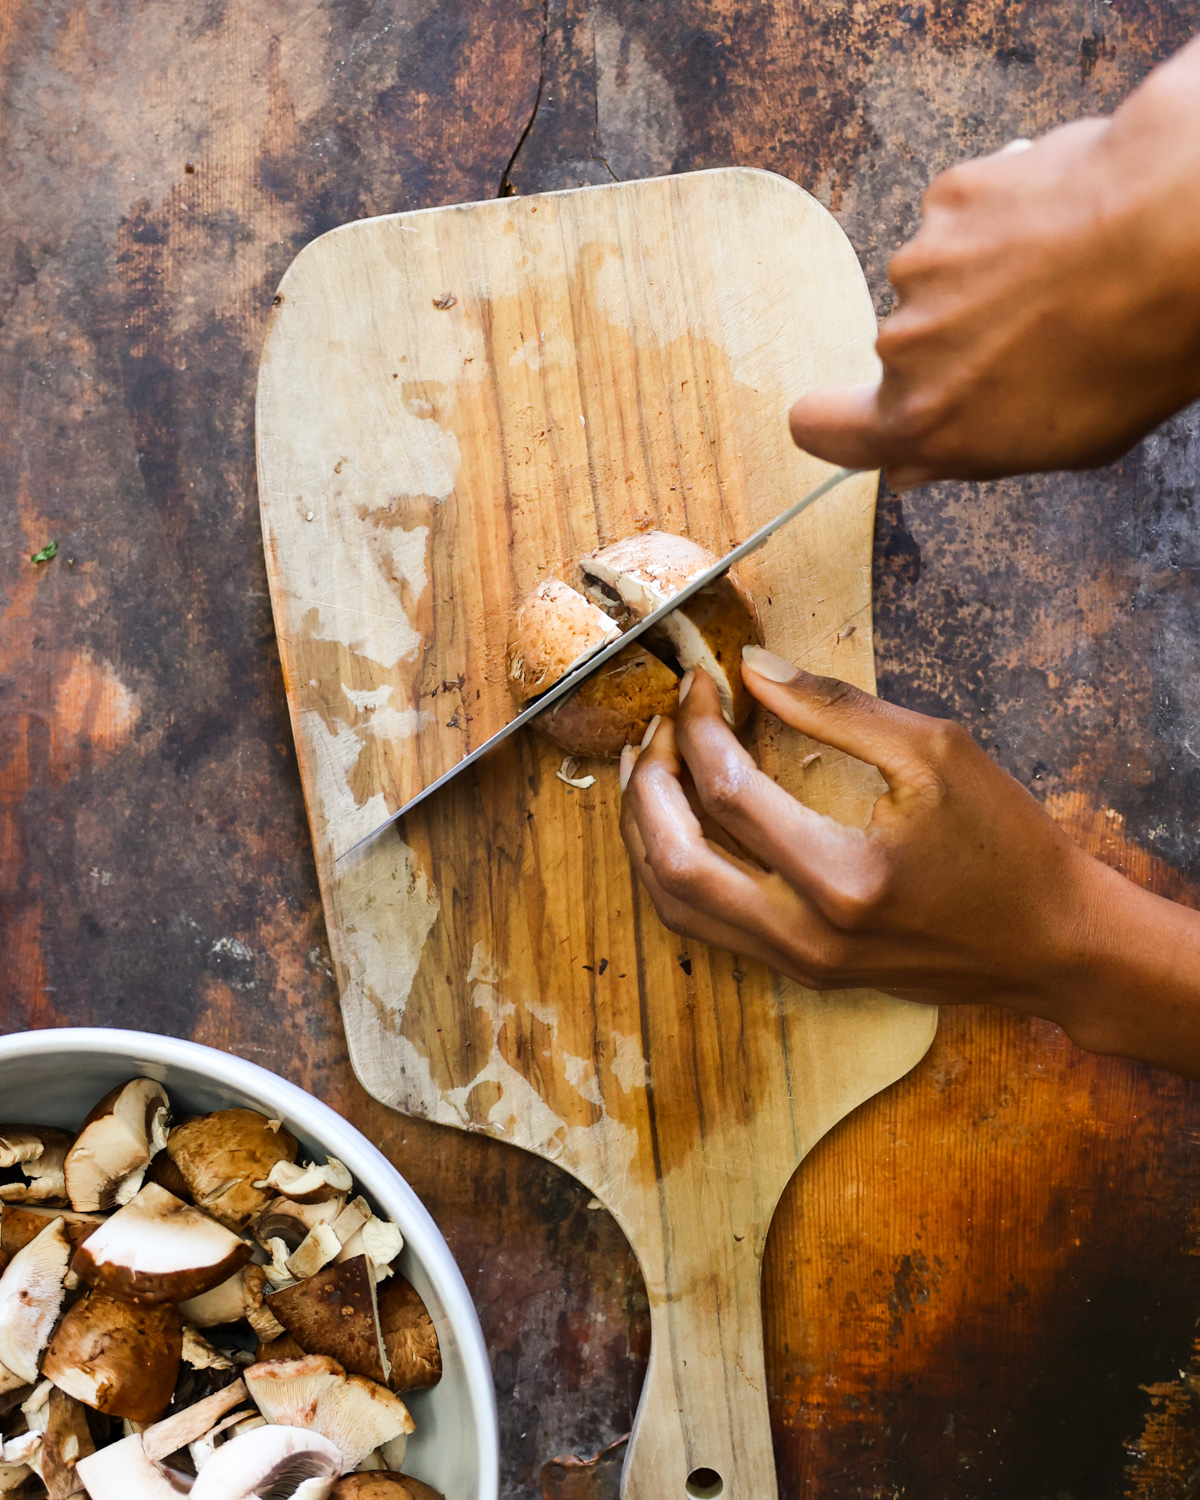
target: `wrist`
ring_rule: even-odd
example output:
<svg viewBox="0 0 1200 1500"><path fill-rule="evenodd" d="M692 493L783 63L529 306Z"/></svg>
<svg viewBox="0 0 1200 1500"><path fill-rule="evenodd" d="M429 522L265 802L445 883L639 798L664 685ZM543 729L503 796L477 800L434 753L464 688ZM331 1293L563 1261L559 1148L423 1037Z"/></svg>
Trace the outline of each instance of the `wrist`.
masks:
<svg viewBox="0 0 1200 1500"><path fill-rule="evenodd" d="M1037 1003L1028 1009L1060 1026L1075 1044L1091 1052L1135 1058L1196 1076L1200 1073L1200 914L1143 890L1111 868L1079 851L1080 862L1073 874L1069 899L1070 919L1063 927L1056 954L1039 981Z"/></svg>

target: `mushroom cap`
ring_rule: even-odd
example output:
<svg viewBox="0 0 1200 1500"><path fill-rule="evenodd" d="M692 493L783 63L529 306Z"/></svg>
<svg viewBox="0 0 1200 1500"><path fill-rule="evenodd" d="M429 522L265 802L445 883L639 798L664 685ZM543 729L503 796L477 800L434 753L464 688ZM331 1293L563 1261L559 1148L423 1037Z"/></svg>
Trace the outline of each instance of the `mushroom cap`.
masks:
<svg viewBox="0 0 1200 1500"><path fill-rule="evenodd" d="M374 1277L367 1256L361 1255L342 1263L333 1265L266 1298L266 1306L306 1353L331 1356L349 1371L386 1384L391 1370L385 1353Z"/></svg>
<svg viewBox="0 0 1200 1500"><path fill-rule="evenodd" d="M572 667L620 634L619 627L598 607L561 580L552 577L539 584L518 609L508 649L508 681L514 697L522 704L550 688Z"/></svg>
<svg viewBox="0 0 1200 1500"><path fill-rule="evenodd" d="M66 1154L74 1138L66 1132L52 1127L34 1126L0 1126L0 1169L19 1168L24 1180L0 1183L0 1202L66 1205L67 1201L64 1168Z"/></svg>
<svg viewBox="0 0 1200 1500"><path fill-rule="evenodd" d="M93 1213L84 1214L31 1204L4 1204L0 1211L0 1248L9 1255L14 1254L33 1239L55 1218L62 1218L67 1237L73 1248L77 1248L105 1220L102 1215Z"/></svg>
<svg viewBox="0 0 1200 1500"><path fill-rule="evenodd" d="M196 1207L188 1205L161 1186L151 1183L95 1230L76 1253L71 1268L84 1282L113 1296L144 1303L181 1302L216 1287L252 1258L251 1246Z"/></svg>
<svg viewBox="0 0 1200 1500"><path fill-rule="evenodd" d="M679 676L638 642L632 643L589 677L574 691L534 720L534 728L573 755L618 758L624 745L639 742L654 715L672 715L677 705Z"/></svg>
<svg viewBox="0 0 1200 1500"><path fill-rule="evenodd" d="M294 1161L299 1144L286 1130L273 1128L267 1117L251 1109L232 1108L183 1121L172 1130L167 1142L168 1155L184 1179L195 1202L229 1228L241 1232L275 1195L271 1189L255 1187L257 1182L266 1180L277 1161Z"/></svg>
<svg viewBox="0 0 1200 1500"><path fill-rule="evenodd" d="M51 1340L42 1363L42 1373L59 1387L97 1411L139 1422L153 1422L159 1418L171 1400L178 1374L182 1345L181 1320L177 1309L170 1302L149 1306L126 1303L100 1292L90 1292L70 1307Z"/></svg>
<svg viewBox="0 0 1200 1500"><path fill-rule="evenodd" d="M341 1450L345 1468L354 1468L370 1453L393 1438L414 1431L414 1424L403 1402L384 1387L359 1375L348 1375L337 1361L321 1355L290 1361L270 1361L249 1366L242 1374L252 1397L268 1422L306 1427L325 1436Z"/></svg>
<svg viewBox="0 0 1200 1500"><path fill-rule="evenodd" d="M135 1194L154 1155L165 1144L169 1118L169 1102L164 1086L151 1079L137 1078L115 1088L94 1106L64 1160L65 1185L72 1207L78 1211L106 1210L127 1202Z"/></svg>
<svg viewBox="0 0 1200 1500"><path fill-rule="evenodd" d="M217 1448L201 1469L191 1493L192 1500L249 1500L261 1492L291 1496L306 1480L325 1478L331 1482L343 1469L342 1455L337 1446L313 1430L290 1425L267 1425L242 1433Z"/></svg>
<svg viewBox="0 0 1200 1500"><path fill-rule="evenodd" d="M335 1486L332 1492L332 1500L446 1500L441 1493L413 1477L389 1471L369 1471L344 1476Z"/></svg>
<svg viewBox="0 0 1200 1500"><path fill-rule="evenodd" d="M647 637L650 647L671 652L682 670L703 669L714 679L726 721L737 728L746 720L753 703L741 679L741 650L747 644L762 644L761 627L753 600L733 575L727 573L668 615ZM719 559L691 539L661 532L647 532L622 540L582 560L581 569L591 593L605 600L615 600L636 619L641 619L666 602Z"/></svg>
<svg viewBox="0 0 1200 1500"><path fill-rule="evenodd" d="M0 1278L0 1365L27 1383L38 1380L39 1358L50 1336L61 1307L64 1294L63 1283L70 1255L70 1244L61 1216L52 1219L40 1233L13 1256Z"/></svg>
<svg viewBox="0 0 1200 1500"><path fill-rule="evenodd" d="M378 1289L377 1297L384 1347L391 1365L390 1389L402 1392L427 1388L437 1383L442 1376L442 1361L437 1333L431 1317L420 1296L407 1280L397 1275Z"/></svg>
<svg viewBox="0 0 1200 1500"><path fill-rule="evenodd" d="M181 1476L174 1477L147 1457L143 1448L140 1435L134 1433L81 1459L77 1466L78 1476L86 1487L90 1500L177 1500L188 1492Z"/></svg>

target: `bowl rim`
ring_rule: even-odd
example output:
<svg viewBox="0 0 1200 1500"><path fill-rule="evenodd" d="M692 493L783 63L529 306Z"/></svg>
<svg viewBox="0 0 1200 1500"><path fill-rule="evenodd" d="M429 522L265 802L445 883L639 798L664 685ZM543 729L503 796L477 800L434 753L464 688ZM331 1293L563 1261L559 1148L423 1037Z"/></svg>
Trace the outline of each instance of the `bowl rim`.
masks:
<svg viewBox="0 0 1200 1500"><path fill-rule="evenodd" d="M405 1204L405 1239L417 1258L437 1280L438 1292L461 1349L469 1396L475 1415L479 1500L496 1500L499 1490L499 1440L497 1400L481 1326L462 1273L434 1219L401 1173L363 1133L314 1095L256 1063L197 1042L150 1032L115 1028L61 1027L26 1031L0 1036L0 1062L26 1057L87 1052L120 1058L139 1051L156 1064L194 1069L219 1083L261 1099L275 1114L303 1122L338 1159L366 1161L365 1178L378 1173ZM368 1191L376 1193L375 1184L367 1182Z"/></svg>

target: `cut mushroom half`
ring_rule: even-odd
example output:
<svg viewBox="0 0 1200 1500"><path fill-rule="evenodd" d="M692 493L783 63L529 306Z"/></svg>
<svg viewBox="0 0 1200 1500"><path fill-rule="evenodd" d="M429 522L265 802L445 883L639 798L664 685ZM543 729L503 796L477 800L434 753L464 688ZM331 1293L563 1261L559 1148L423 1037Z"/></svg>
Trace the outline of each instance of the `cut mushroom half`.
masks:
<svg viewBox="0 0 1200 1500"><path fill-rule="evenodd" d="M312 1163L302 1167L293 1162L282 1160L276 1163L264 1181L256 1184L260 1188L271 1187L279 1194L297 1203L306 1204L322 1202L337 1198L344 1199L353 1187L353 1179L347 1168L335 1158L330 1157L325 1164Z"/></svg>
<svg viewBox="0 0 1200 1500"><path fill-rule="evenodd" d="M330 1356L352 1372L386 1385L391 1367L385 1352L374 1278L368 1258L362 1254L342 1264L327 1267L316 1274L268 1297L265 1305L307 1353Z"/></svg>
<svg viewBox="0 0 1200 1500"><path fill-rule="evenodd" d="M299 1146L295 1138L260 1113L244 1108L233 1108L186 1120L172 1130L167 1143L168 1156L185 1182L194 1202L236 1233L245 1229L263 1210L275 1193L255 1185L266 1179L279 1161L293 1162Z"/></svg>
<svg viewBox="0 0 1200 1500"><path fill-rule="evenodd" d="M191 1491L191 1500L250 1500L259 1496L277 1497L281 1500L294 1500L306 1484L301 1500L328 1495L343 1466L342 1453L334 1443L307 1427L269 1424L243 1433L216 1448L204 1464Z"/></svg>
<svg viewBox="0 0 1200 1500"><path fill-rule="evenodd" d="M238 1270L234 1274L211 1289L195 1297L184 1300L179 1305L181 1316L189 1323L200 1330L237 1322L247 1314L247 1295L245 1280L246 1267Z"/></svg>
<svg viewBox="0 0 1200 1500"><path fill-rule="evenodd" d="M552 577L539 584L518 609L508 650L508 681L516 701L524 703L550 688L574 667L620 635L620 628L601 609L561 580Z"/></svg>
<svg viewBox="0 0 1200 1500"><path fill-rule="evenodd" d="M268 1422L306 1427L332 1441L342 1453L345 1469L354 1468L374 1450L395 1438L412 1432L415 1427L404 1403L384 1387L361 1376L348 1374L338 1362L328 1357L310 1356L299 1360L260 1363L247 1368L243 1374L251 1396Z"/></svg>
<svg viewBox="0 0 1200 1500"><path fill-rule="evenodd" d="M70 1255L70 1243L61 1217L56 1217L32 1240L15 1254L0 1277L0 1364L23 1383L37 1382L40 1356L50 1337L61 1308L64 1295L64 1280Z"/></svg>
<svg viewBox="0 0 1200 1500"><path fill-rule="evenodd" d="M66 1205L67 1197L64 1170L65 1158L74 1138L66 1132L52 1127L34 1126L0 1126L0 1171L12 1174L13 1180L0 1181L0 1202Z"/></svg>
<svg viewBox="0 0 1200 1500"><path fill-rule="evenodd" d="M254 1223L253 1231L256 1241L267 1253L272 1253L272 1240L281 1240L285 1246L287 1255L293 1253L313 1227L319 1223L334 1225L352 1208L337 1197L313 1203L301 1203L280 1195L269 1203ZM351 1226L345 1236L338 1234L342 1242L354 1230Z"/></svg>
<svg viewBox="0 0 1200 1500"><path fill-rule="evenodd" d="M704 669L716 684L724 718L735 727L744 722L753 703L741 679L741 649L748 644L762 645L761 627L753 600L731 574L724 575L671 613L645 640L650 649L671 654L681 670ZM701 573L718 561L716 556L689 538L661 532L648 532L626 538L580 561L587 591L599 603L639 621L672 598Z"/></svg>
<svg viewBox="0 0 1200 1500"><path fill-rule="evenodd" d="M76 1252L71 1269L90 1286L114 1296L141 1303L182 1302L214 1289L252 1258L251 1246L199 1209L185 1203L164 1188L154 1183L145 1185L133 1199L104 1222Z"/></svg>
<svg viewBox="0 0 1200 1500"><path fill-rule="evenodd" d="M127 1203L138 1190L152 1158L166 1143L169 1124L169 1101L163 1086L154 1080L139 1077L112 1090L93 1108L66 1156L64 1166L66 1190L73 1209L84 1212L109 1209Z"/></svg>
<svg viewBox="0 0 1200 1500"><path fill-rule="evenodd" d="M92 1291L73 1304L57 1328L44 1356L42 1371L54 1384L96 1411L142 1423L156 1422L169 1404L177 1381L182 1345L181 1319L175 1305L164 1303L151 1306L135 1305Z"/></svg>
<svg viewBox="0 0 1200 1500"><path fill-rule="evenodd" d="M421 1481L397 1472L383 1471L345 1475L332 1490L333 1500L446 1500L442 1494Z"/></svg>
<svg viewBox="0 0 1200 1500"><path fill-rule="evenodd" d="M191 1487L189 1478L175 1473L150 1460L143 1449L141 1435L133 1434L98 1450L78 1462L77 1472L91 1500L179 1500Z"/></svg>

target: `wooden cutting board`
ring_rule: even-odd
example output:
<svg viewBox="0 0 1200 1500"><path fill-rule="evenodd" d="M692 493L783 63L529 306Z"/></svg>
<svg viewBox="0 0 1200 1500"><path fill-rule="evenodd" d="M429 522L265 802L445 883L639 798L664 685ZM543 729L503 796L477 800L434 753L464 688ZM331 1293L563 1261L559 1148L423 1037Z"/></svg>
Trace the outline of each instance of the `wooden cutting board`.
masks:
<svg viewBox="0 0 1200 1500"><path fill-rule="evenodd" d="M334 857L511 716L503 658L513 609L530 587L596 547L650 526L687 534L722 553L829 471L791 446L785 420L790 401L813 385L872 377L875 318L855 254L834 220L813 198L771 173L726 170L404 214L349 224L307 246L285 275L268 328L258 386L258 461L262 516L276 626L351 1055L364 1086L398 1110L512 1142L566 1167L616 1216L639 1256L652 1307L652 1357L622 1480L626 1500L712 1495L751 1500L775 1496L760 1313L760 1261L775 1203L801 1159L840 1118L912 1067L933 1040L935 1012L870 993L813 994L753 964L670 935L633 879L619 835L617 767L594 762L595 785L579 792L557 778L562 752L525 732L351 860ZM762 612L767 646L794 661L874 688L869 569L876 476L851 479L771 542L743 571ZM752 732L763 767L814 808L863 823L881 786L876 772L827 749L805 770L810 743L761 714Z"/></svg>

